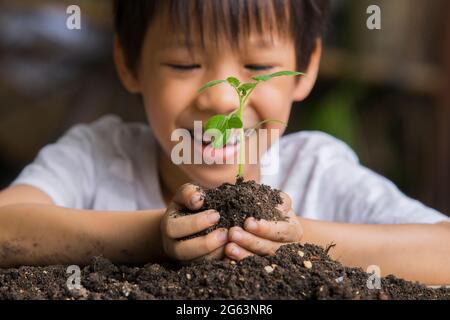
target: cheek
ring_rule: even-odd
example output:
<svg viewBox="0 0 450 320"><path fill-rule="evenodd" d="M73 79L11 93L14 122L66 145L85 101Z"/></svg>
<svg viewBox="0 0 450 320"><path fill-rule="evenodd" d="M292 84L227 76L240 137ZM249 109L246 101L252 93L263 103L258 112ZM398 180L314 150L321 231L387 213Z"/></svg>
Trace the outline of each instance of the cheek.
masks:
<svg viewBox="0 0 450 320"><path fill-rule="evenodd" d="M161 75L156 75L147 79L143 79L142 92L143 100L147 119L151 127L154 134L165 151L168 153L177 142L171 141L171 135L173 131L180 126L180 120L185 111L188 110L193 100L195 99L197 87L188 82L175 79ZM156 77L160 81L153 81Z"/></svg>
<svg viewBox="0 0 450 320"><path fill-rule="evenodd" d="M142 94L144 106L148 121L155 136L166 151L170 149L171 143L170 139L172 131L176 128L176 123L177 115L180 114L183 108L183 104L180 100L180 95L174 95L173 92L169 86L164 86L149 82L143 87Z"/></svg>
<svg viewBox="0 0 450 320"><path fill-rule="evenodd" d="M255 107L261 119L261 120L270 119L274 119L282 121L287 123L291 109L292 101L286 91L278 88L273 87L271 88L268 86L259 92L255 102Z"/></svg>
<svg viewBox="0 0 450 320"><path fill-rule="evenodd" d="M171 122L174 124L176 117L185 109L189 106L192 100L193 93L196 94L196 86L193 90L188 82L175 79L165 76L163 74L156 74L147 81L144 78L143 85L143 94L146 110L149 114L150 113L159 119L164 119L164 122ZM154 79L159 79L158 81L154 81Z"/></svg>

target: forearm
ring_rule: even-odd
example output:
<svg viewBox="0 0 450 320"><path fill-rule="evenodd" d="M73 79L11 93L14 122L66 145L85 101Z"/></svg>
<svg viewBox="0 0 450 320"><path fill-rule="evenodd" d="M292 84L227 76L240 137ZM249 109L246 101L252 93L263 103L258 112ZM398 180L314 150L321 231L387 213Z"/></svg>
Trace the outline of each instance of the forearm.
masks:
<svg viewBox="0 0 450 320"><path fill-rule="evenodd" d="M82 265L88 263L92 256L102 255L117 263L139 263L164 259L161 243L160 224L163 210L155 210L131 212L106 212L79 210L59 207L51 205L29 204L17 204L0 207L0 267L23 265L72 264L78 264Z"/></svg>
<svg viewBox="0 0 450 320"><path fill-rule="evenodd" d="M393 274L406 279L419 281L428 284L450 284L450 223L439 224L395 225L359 225L319 221L299 218L304 229L303 242L315 243L324 246L332 242L337 244L330 252L331 257L349 266L358 266L365 269L370 265L376 265L380 267L382 275Z"/></svg>

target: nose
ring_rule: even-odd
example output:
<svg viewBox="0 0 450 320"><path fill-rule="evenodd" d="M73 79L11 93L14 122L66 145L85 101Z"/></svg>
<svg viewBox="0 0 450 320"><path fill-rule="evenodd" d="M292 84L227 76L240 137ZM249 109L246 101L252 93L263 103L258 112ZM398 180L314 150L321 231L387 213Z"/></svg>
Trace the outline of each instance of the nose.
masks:
<svg viewBox="0 0 450 320"><path fill-rule="evenodd" d="M199 110L206 111L211 111L211 113L220 114L227 114L239 107L239 99L237 94L234 88L227 83L220 83L203 91L199 96L197 100L197 106Z"/></svg>

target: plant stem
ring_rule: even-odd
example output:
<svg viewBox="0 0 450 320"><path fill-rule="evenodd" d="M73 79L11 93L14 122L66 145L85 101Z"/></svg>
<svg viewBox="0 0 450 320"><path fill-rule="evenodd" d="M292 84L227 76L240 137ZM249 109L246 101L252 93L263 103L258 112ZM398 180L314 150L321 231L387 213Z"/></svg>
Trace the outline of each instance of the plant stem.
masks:
<svg viewBox="0 0 450 320"><path fill-rule="evenodd" d="M239 106L238 115L242 123L242 128L238 129L240 130L240 145L239 152L238 173L238 177L243 177L243 168L245 160L245 133L244 128L245 128L243 116L243 112L245 104L247 100L254 88L252 88L243 96L242 97L240 93L237 89L237 92L239 96Z"/></svg>
<svg viewBox="0 0 450 320"><path fill-rule="evenodd" d="M240 96L239 99L239 113L238 115L242 123L242 127L238 130L240 130L240 142L239 151L238 172L238 177L243 177L243 167L245 159L244 153L245 151L245 145L244 124L243 116L244 102L244 98Z"/></svg>

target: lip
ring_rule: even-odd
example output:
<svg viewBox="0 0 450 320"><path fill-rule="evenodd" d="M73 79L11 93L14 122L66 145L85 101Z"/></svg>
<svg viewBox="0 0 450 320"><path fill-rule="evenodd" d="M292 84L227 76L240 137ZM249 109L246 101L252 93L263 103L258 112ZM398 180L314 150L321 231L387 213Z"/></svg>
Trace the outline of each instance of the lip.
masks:
<svg viewBox="0 0 450 320"><path fill-rule="evenodd" d="M213 148L211 143L206 142L203 140L196 140L191 133L191 139L194 144L194 152L199 157L207 164L233 164L237 162L237 159L236 155L238 154L241 144L239 140L235 143L228 143L220 148ZM239 138L239 131L235 129L234 130L233 134ZM245 136L246 142L254 132L249 136Z"/></svg>
<svg viewBox="0 0 450 320"><path fill-rule="evenodd" d="M211 144L202 144L194 140L194 152L201 156L203 160L206 164L217 164L234 163L234 160L239 150L240 146L240 142L236 143L237 144L226 145L221 148L213 148Z"/></svg>
<svg viewBox="0 0 450 320"><path fill-rule="evenodd" d="M207 144L211 142L212 140L212 136L206 135L205 136L205 132L201 131L202 132L197 132L193 129L192 129L184 128L190 132L191 138L193 137L195 141L199 142L200 143ZM244 128L244 133L245 137L249 137L255 133L256 129L253 127L246 127L248 128ZM239 138L239 130L237 129L232 129L232 136L238 136Z"/></svg>

